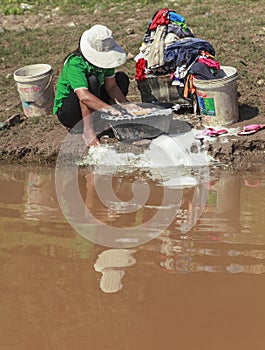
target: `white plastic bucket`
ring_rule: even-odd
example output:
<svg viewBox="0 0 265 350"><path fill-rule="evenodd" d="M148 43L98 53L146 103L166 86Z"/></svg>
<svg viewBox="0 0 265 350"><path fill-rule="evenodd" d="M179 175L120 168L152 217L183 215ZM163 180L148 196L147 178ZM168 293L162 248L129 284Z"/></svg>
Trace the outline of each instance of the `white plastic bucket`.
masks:
<svg viewBox="0 0 265 350"><path fill-rule="evenodd" d="M14 72L14 79L17 85L17 89L19 93L22 104L23 110L27 117L48 115L52 113L54 97L53 79L52 68L49 64L35 64L20 68Z"/></svg>
<svg viewBox="0 0 265 350"><path fill-rule="evenodd" d="M196 93L203 124L207 126L227 126L239 121L238 95L237 90L237 81L238 77L236 68L225 66L221 66L221 69L225 72L226 76L224 78L213 80L204 80L194 79L193 81L196 88Z"/></svg>

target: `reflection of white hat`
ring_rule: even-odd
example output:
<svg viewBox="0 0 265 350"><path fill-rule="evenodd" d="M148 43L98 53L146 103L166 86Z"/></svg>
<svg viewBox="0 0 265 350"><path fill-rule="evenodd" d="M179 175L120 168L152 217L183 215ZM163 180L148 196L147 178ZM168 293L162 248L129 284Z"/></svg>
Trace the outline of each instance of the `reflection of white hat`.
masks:
<svg viewBox="0 0 265 350"><path fill-rule="evenodd" d="M126 54L122 48L116 43L113 37L112 31L106 27L102 25L94 25L83 33L80 40L80 48L83 55L89 62L98 67L103 68L114 68L120 66L125 63L127 58Z"/></svg>

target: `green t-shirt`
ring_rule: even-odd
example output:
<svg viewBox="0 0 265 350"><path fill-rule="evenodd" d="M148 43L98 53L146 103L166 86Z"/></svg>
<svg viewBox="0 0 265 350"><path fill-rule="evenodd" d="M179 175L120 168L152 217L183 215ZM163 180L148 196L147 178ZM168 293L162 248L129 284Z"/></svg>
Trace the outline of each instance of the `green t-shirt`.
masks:
<svg viewBox="0 0 265 350"><path fill-rule="evenodd" d="M73 54L67 58L65 62L57 83L56 88L56 93L54 103L53 112L56 116L58 110L62 105L64 100L69 94L71 90L75 90L79 88L88 88L87 76L92 73L98 78L100 85L104 84L104 80L105 78L114 76L115 72L114 68L109 69L99 68L86 61L84 57Z"/></svg>

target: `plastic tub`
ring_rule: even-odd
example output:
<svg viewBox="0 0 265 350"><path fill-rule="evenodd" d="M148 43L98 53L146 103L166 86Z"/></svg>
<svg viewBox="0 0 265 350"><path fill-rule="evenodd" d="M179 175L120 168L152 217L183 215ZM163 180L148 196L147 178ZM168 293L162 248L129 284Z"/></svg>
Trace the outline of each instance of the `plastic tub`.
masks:
<svg viewBox="0 0 265 350"><path fill-rule="evenodd" d="M213 80L204 80L194 79L193 81L196 88L196 93L203 124L209 126L227 126L239 121L238 95L237 90L237 81L238 77L236 68L225 66L221 66L221 69L225 72L226 76L224 78Z"/></svg>
<svg viewBox="0 0 265 350"><path fill-rule="evenodd" d="M28 117L46 115L52 113L54 98L54 91L52 81L53 77L52 72L52 67L47 64L36 64L23 67L19 69L14 72L14 79L17 85L17 89L19 93L24 113Z"/></svg>

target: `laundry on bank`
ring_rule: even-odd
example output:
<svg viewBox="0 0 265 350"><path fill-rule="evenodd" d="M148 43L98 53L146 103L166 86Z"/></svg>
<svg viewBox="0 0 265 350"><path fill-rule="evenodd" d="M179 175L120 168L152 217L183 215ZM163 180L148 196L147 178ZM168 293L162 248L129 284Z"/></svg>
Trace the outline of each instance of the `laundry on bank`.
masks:
<svg viewBox="0 0 265 350"><path fill-rule="evenodd" d="M167 75L172 85L183 88L183 94L184 98L188 98L195 90L193 83L193 78L204 80L220 79L226 76L225 72L221 68L220 64L215 58L215 50L211 43L204 39L195 37L192 29L187 25L184 17L168 8L164 8L157 11L149 22L148 27L144 35L142 44L139 50L139 54L135 58L135 80L137 81L139 90L141 91L141 83L149 76Z"/></svg>

